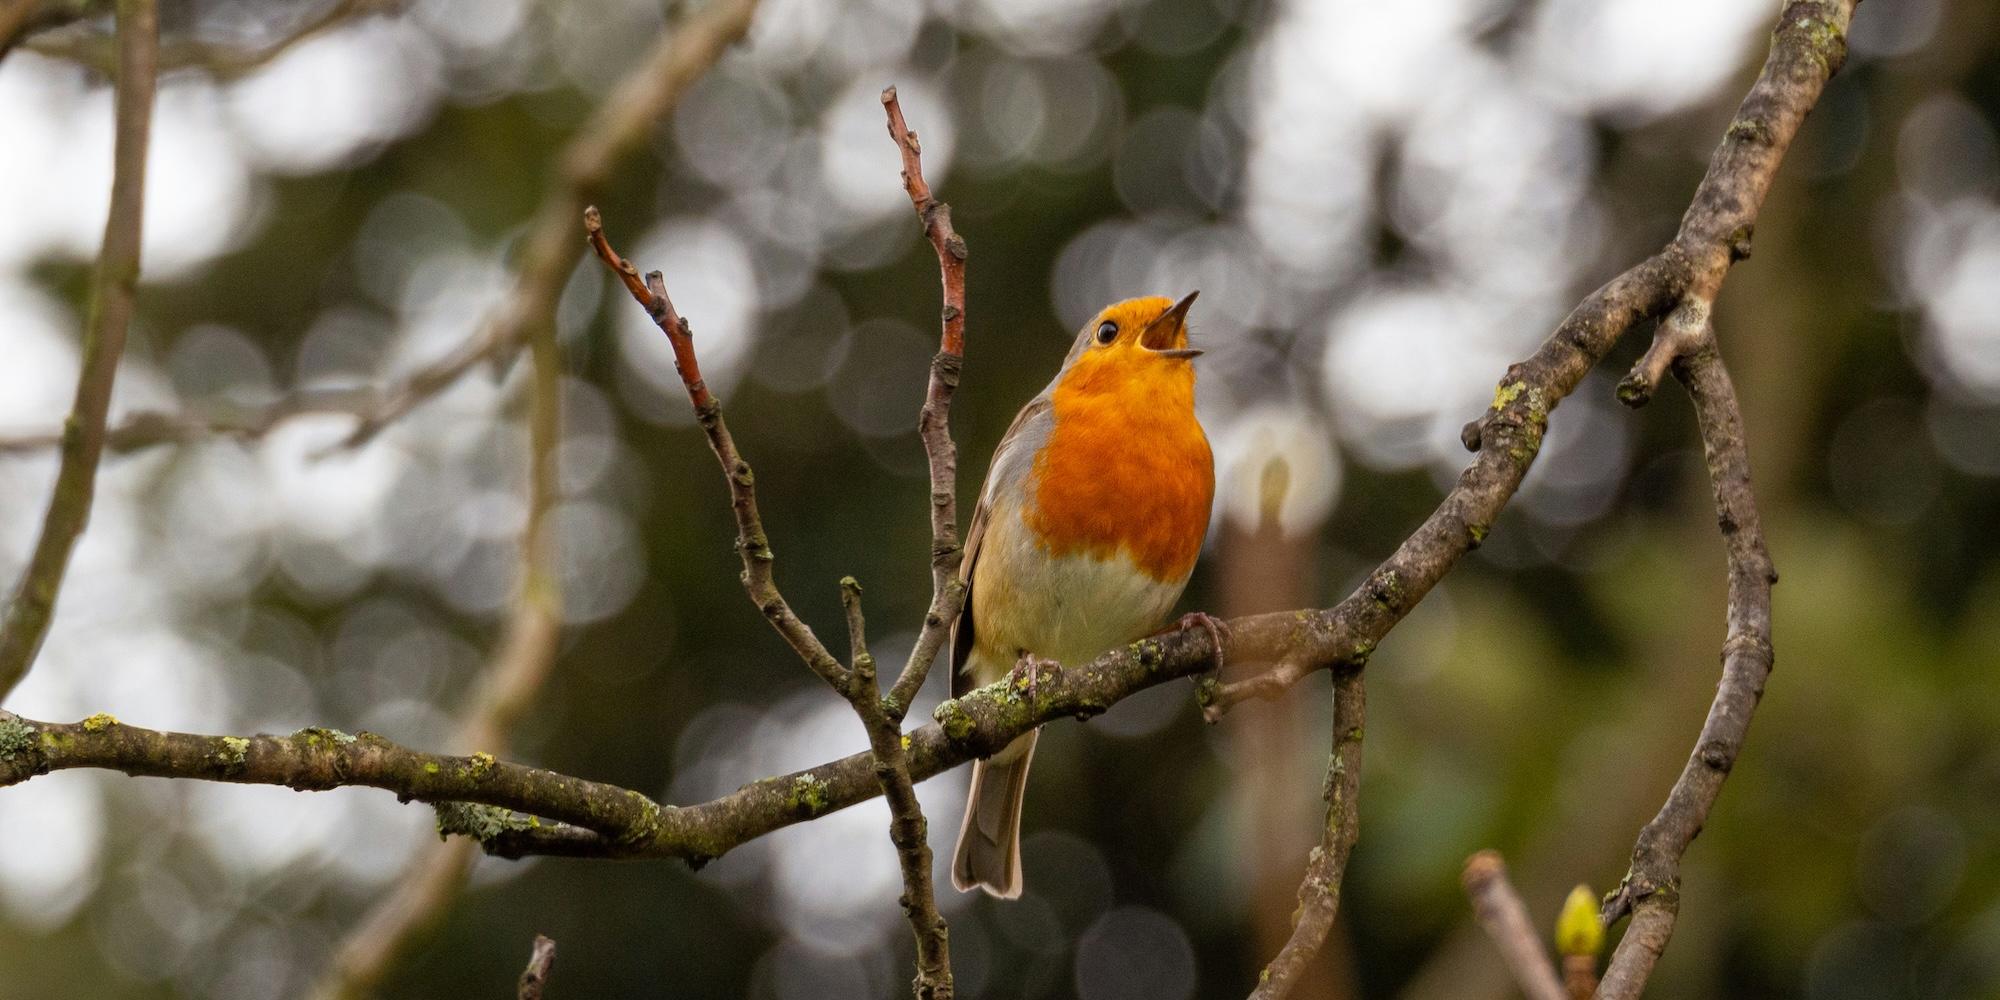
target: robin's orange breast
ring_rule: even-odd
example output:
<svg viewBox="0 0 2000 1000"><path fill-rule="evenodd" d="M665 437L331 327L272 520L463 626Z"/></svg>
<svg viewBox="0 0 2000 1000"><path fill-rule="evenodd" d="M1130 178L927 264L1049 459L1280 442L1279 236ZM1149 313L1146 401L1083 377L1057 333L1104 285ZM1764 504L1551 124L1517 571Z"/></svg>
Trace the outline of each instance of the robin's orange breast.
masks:
<svg viewBox="0 0 2000 1000"><path fill-rule="evenodd" d="M1027 524L1054 556L1085 554L1106 560L1122 551L1144 574L1158 581L1183 582L1191 572L1205 537L1214 491L1212 454L1193 410L1193 373L1184 365L1118 365L1115 358L1100 362L1085 356L1068 371L1053 393L1053 427L1034 464L1034 503L1027 513Z"/></svg>

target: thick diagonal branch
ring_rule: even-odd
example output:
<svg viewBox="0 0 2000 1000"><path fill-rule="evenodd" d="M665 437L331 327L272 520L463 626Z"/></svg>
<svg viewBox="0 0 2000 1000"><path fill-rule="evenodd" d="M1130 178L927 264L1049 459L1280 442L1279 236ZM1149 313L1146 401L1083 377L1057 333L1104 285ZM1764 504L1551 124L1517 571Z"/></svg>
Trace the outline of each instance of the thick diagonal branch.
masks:
<svg viewBox="0 0 2000 1000"><path fill-rule="evenodd" d="M0 700L25 676L46 639L74 545L88 522L105 438L106 419L116 371L124 349L139 276L145 173L157 79L158 18L154 0L119 0L116 18L118 47L112 189L100 254L91 284L90 309L74 403L64 426L59 471L37 543L0 622Z"/></svg>

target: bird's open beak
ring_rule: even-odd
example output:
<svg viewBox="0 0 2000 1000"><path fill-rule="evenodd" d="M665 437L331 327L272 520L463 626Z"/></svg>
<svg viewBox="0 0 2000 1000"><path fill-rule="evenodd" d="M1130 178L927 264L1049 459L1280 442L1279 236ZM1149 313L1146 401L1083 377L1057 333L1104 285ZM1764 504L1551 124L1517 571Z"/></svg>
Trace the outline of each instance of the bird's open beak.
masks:
<svg viewBox="0 0 2000 1000"><path fill-rule="evenodd" d="M1186 317L1199 292L1194 290L1187 295L1149 324L1138 338L1140 345L1161 356L1179 359L1191 359L1203 353L1200 349L1167 346L1176 343L1185 343L1185 323Z"/></svg>

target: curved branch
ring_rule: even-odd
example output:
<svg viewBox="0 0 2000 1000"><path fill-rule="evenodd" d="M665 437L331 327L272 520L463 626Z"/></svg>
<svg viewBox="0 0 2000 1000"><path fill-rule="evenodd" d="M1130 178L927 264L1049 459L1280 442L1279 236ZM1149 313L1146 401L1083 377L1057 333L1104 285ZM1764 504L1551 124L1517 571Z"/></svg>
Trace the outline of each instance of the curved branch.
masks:
<svg viewBox="0 0 2000 1000"><path fill-rule="evenodd" d="M1790 141L1844 57L1846 31L1857 0L1798 0L1785 7L1762 72L1738 111L1682 224L1681 241L1704 246L1688 288L1646 354L1619 387L1621 400L1643 405L1665 370L1674 370L1690 392L1700 430L1728 561L1728 636L1723 647L1723 676L1695 747L1657 816L1640 832L1628 875L1605 901L1600 918L1607 926L1629 913L1634 919L1611 959L1597 995L1608 1000L1637 998L1671 935L1678 911L1680 859L1705 823L1736 760L1773 664L1770 591L1777 577L1764 541L1750 481L1747 447L1733 386L1717 349L1710 315L1728 266L1748 255L1750 234L1763 197Z"/></svg>
<svg viewBox="0 0 2000 1000"><path fill-rule="evenodd" d="M90 315L83 346L81 370L70 415L65 422L60 467L37 544L0 622L0 700L25 676L47 636L73 547L87 524L94 497L95 479L105 441L106 416L135 301L140 262L145 173L158 68L158 14L153 0L120 0L117 7L118 59L112 189L99 260L92 279Z"/></svg>
<svg viewBox="0 0 2000 1000"><path fill-rule="evenodd" d="M531 341L533 374L528 424L529 480L526 524L520 538L521 579L500 648L473 704L459 727L458 744L506 752L514 729L547 678L556 657L561 627L561 595L550 516L560 499L555 456L561 437L561 358L551 322L536 326ZM432 844L405 867L392 892L376 902L344 939L315 995L333 1000L365 996L373 992L443 918L464 888L477 855L470 841L443 841Z"/></svg>

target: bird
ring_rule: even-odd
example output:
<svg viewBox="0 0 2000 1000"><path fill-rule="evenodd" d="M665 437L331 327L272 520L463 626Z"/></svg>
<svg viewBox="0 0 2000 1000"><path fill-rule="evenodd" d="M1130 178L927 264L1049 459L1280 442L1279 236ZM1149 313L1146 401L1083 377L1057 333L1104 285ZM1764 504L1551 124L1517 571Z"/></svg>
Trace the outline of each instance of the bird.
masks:
<svg viewBox="0 0 2000 1000"><path fill-rule="evenodd" d="M1203 352L1188 346L1187 315L1199 292L1178 299L1138 297L1107 306L1082 327L1055 378L1021 410L996 448L966 535L959 575L967 589L951 638L953 697L1012 676L1031 684L1048 661L1076 666L1157 630L1182 594L1204 543L1214 496L1213 454L1195 411L1195 358ZM955 889L1017 899L1024 886L1019 841L1026 784L1038 729L975 764L951 871ZM1199 612L1182 620L1215 631L1221 624Z"/></svg>

